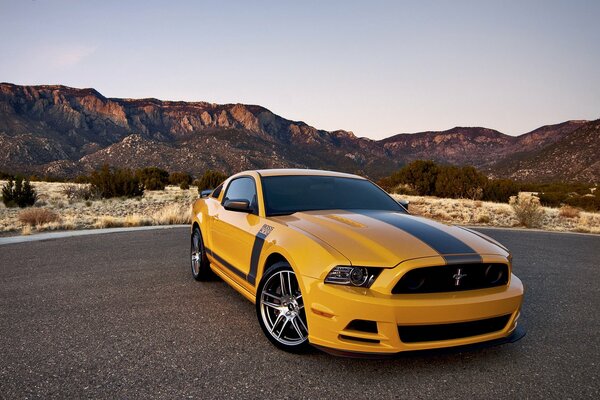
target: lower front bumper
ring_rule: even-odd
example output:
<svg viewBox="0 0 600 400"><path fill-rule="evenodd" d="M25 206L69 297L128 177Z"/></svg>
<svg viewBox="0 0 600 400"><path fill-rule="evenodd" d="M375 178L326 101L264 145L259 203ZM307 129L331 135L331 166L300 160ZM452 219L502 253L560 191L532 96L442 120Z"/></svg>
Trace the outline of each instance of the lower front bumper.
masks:
<svg viewBox="0 0 600 400"><path fill-rule="evenodd" d="M521 339L526 335L526 332L522 325L518 325L508 336L502 338L471 344L435 349L412 350L395 353L375 353L353 352L313 345L317 348L329 354L337 356L353 358L361 358L372 359L397 357L402 355L415 354L425 355L435 351L435 355L446 354L453 354L464 351L470 351L516 342Z"/></svg>
<svg viewBox="0 0 600 400"><path fill-rule="evenodd" d="M301 276L306 293L304 297L309 331L309 342L315 346L347 353L384 354L393 354L398 352L460 346L507 338L515 331L523 296L523 287L521 281L513 275L508 287L473 290L461 292L403 295L384 294L372 290L325 284L319 280ZM444 340L404 342L400 339L399 330L404 326L435 325L451 324L489 319L508 315L508 321L502 329L487 333ZM376 325L376 331L355 330L347 326L354 320L373 321Z"/></svg>

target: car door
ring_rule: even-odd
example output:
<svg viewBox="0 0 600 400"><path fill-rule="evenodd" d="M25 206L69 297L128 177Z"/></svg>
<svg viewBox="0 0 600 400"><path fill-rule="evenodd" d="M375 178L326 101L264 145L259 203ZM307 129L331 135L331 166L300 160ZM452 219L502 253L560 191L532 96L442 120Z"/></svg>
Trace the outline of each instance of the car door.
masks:
<svg viewBox="0 0 600 400"><path fill-rule="evenodd" d="M248 288L247 278L250 268L251 253L255 238L255 233L262 222L258 214L257 193L256 184L252 176L242 176L234 179L228 184L217 213L213 218L212 241L212 250L216 259L224 268L227 274ZM251 213L224 209L223 204L228 200L247 200L255 211Z"/></svg>

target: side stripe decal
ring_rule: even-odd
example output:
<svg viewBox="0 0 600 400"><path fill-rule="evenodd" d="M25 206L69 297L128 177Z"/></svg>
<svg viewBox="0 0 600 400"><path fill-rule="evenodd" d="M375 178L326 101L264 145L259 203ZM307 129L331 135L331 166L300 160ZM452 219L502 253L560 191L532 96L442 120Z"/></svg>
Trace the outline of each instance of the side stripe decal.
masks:
<svg viewBox="0 0 600 400"><path fill-rule="evenodd" d="M353 211L389 224L408 233L417 238L438 252L445 260L447 264L473 263L482 262L481 256L474 250L464 242L444 231L422 222L409 216L397 213L381 211L359 211L353 210Z"/></svg>
<svg viewBox="0 0 600 400"><path fill-rule="evenodd" d="M250 267L249 273L247 279L250 284L255 285L260 255L265 242L266 237L270 234L273 229L271 225L264 224L259 231L255 238L251 254Z"/></svg>
<svg viewBox="0 0 600 400"><path fill-rule="evenodd" d="M251 254L250 266L250 270L247 279L250 284L255 285L256 277L260 255L265 241L266 235L259 233L255 238Z"/></svg>
<svg viewBox="0 0 600 400"><path fill-rule="evenodd" d="M205 250L214 258L220 263L236 275L246 280L248 280L248 279L245 273L236 268L210 249L206 247L205 246Z"/></svg>

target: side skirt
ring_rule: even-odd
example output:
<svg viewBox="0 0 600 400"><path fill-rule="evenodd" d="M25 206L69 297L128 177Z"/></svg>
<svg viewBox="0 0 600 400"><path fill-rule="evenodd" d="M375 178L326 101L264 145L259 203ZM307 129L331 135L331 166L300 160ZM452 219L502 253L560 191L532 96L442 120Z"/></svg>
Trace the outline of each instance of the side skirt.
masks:
<svg viewBox="0 0 600 400"><path fill-rule="evenodd" d="M208 257L210 262L210 267L213 272L222 279L234 289L242 295L247 299L255 304L256 300L255 294L249 291L244 287L237 282L234 278L227 274L227 270L221 265L208 253Z"/></svg>

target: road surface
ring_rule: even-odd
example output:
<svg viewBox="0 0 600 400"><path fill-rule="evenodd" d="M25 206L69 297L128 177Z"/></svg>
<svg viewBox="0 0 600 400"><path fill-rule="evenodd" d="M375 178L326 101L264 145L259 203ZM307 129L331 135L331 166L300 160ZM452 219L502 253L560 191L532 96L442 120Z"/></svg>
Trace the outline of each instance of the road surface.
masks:
<svg viewBox="0 0 600 400"><path fill-rule="evenodd" d="M407 354L394 359L376 360L338 358L317 351L301 356L281 352L271 345L258 327L253 305L221 281L199 283L192 280L188 265L188 228L176 228L75 237L0 246L0 398L291 398L368 398L372 399L465 398L598 398L600 385L600 236L594 236L486 229L482 231L507 245L514 252L514 271L526 284L526 296L521 321L528 333L520 342L493 347Z"/></svg>

